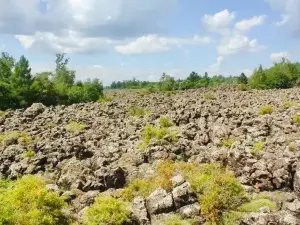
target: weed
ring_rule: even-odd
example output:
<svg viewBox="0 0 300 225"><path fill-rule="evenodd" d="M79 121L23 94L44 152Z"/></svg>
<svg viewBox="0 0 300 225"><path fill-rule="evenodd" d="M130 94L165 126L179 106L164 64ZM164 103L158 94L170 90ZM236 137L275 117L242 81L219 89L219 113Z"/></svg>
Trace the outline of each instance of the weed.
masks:
<svg viewBox="0 0 300 225"><path fill-rule="evenodd" d="M128 110L128 114L131 116L139 117L142 118L147 114L147 110L145 108L141 107L134 106L132 107Z"/></svg>
<svg viewBox="0 0 300 225"><path fill-rule="evenodd" d="M65 126L66 130L69 132L78 132L83 130L87 127L84 124L76 122L77 121L73 121L71 122Z"/></svg>
<svg viewBox="0 0 300 225"><path fill-rule="evenodd" d="M104 97L100 97L97 102L101 104L103 103L110 102L115 98L112 96L102 96Z"/></svg>
<svg viewBox="0 0 300 225"><path fill-rule="evenodd" d="M266 105L268 106L264 106L260 108L259 114L261 115L272 114L273 113L273 109L272 106Z"/></svg>
<svg viewBox="0 0 300 225"><path fill-rule="evenodd" d="M101 194L103 195L96 196L95 202L92 206L88 208L84 216L84 224L89 225L109 224L116 225L120 225L131 222L131 214L130 207L129 203L119 199L116 199L110 196Z"/></svg>
<svg viewBox="0 0 300 225"><path fill-rule="evenodd" d="M251 154L256 156L260 155L263 150L265 146L265 142L261 141L260 141L256 143L255 143L252 149L251 150Z"/></svg>
<svg viewBox="0 0 300 225"><path fill-rule="evenodd" d="M211 93L207 93L204 95L204 99L207 100L215 100L218 98L216 96Z"/></svg>
<svg viewBox="0 0 300 225"><path fill-rule="evenodd" d="M174 124L169 118L165 117L161 117L159 121L160 127L164 128L168 128L174 126Z"/></svg>
<svg viewBox="0 0 300 225"><path fill-rule="evenodd" d="M295 145L291 143L289 146L289 151L293 152L296 151L296 146Z"/></svg>
<svg viewBox="0 0 300 225"><path fill-rule="evenodd" d="M239 141L235 138L229 138L227 139L222 139L222 146L226 147L227 148L231 148L234 142Z"/></svg>
<svg viewBox="0 0 300 225"><path fill-rule="evenodd" d="M33 143L33 139L30 138L26 132L23 132L14 131L10 132L0 133L0 143L1 143L7 140L12 139L17 139L19 143L22 143L26 145L31 144Z"/></svg>
<svg viewBox="0 0 300 225"><path fill-rule="evenodd" d="M293 123L294 124L298 126L300 126L300 114L296 114L295 117L294 115L292 119Z"/></svg>
<svg viewBox="0 0 300 225"><path fill-rule="evenodd" d="M285 110L286 109L296 106L298 104L295 102L286 102L284 105Z"/></svg>
<svg viewBox="0 0 300 225"><path fill-rule="evenodd" d="M35 156L37 154L31 149L29 149L24 155L25 158L31 158Z"/></svg>
<svg viewBox="0 0 300 225"><path fill-rule="evenodd" d="M194 224L194 221L192 220L182 219L180 216L176 215L170 215L172 216L168 216L165 220L164 218L163 225L190 225Z"/></svg>
<svg viewBox="0 0 300 225"><path fill-rule="evenodd" d="M5 113L5 112L0 110L0 117L3 117Z"/></svg>

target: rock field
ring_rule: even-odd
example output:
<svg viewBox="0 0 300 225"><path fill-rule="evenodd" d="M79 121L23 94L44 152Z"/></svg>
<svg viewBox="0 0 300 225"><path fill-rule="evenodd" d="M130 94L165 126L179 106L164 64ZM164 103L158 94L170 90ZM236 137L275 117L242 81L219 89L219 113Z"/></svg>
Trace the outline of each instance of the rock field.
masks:
<svg viewBox="0 0 300 225"><path fill-rule="evenodd" d="M49 189L60 192L68 197L74 216L79 221L86 207L90 205L98 193L122 188L129 182L138 177L150 176L154 164L161 160L170 160L204 163L219 163L233 171L238 180L249 194L263 193L273 199L279 208L275 211L265 208L247 215L240 224L245 225L293 225L300 224L300 115L300 89L257 91L246 91L213 89L209 90L199 89L168 93L148 93L129 91L110 92L114 97L111 102L80 104L68 106L46 107L38 103L25 110L6 111L0 119L0 178L16 179L19 175L32 174L39 174L46 177ZM205 222L201 216L201 205L192 191L189 184L180 176L176 178L171 192L161 189L154 191L146 200L140 197L133 200L133 213L137 220L130 224L162 224L158 218L171 213L179 214L187 218L195 218L200 225ZM166 117L175 124L170 129L176 130L176 142L168 141L168 134L162 138L167 142L151 140L145 148L141 150L142 132L146 125L159 123L160 117ZM128 113L133 106L146 109L146 116L135 116ZM266 106L271 106L273 111L265 113L260 111Z"/></svg>

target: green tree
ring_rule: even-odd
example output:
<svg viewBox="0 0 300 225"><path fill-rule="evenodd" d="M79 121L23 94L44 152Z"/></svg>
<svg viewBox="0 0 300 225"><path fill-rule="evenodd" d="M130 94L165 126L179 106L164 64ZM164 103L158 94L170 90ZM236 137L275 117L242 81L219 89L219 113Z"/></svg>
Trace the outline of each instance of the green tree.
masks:
<svg viewBox="0 0 300 225"><path fill-rule="evenodd" d="M170 91L175 90L175 88L176 82L174 78L170 76L165 73L163 73L160 79L159 86L160 90L165 91Z"/></svg>
<svg viewBox="0 0 300 225"><path fill-rule="evenodd" d="M248 79L246 75L244 74L246 73L241 73L241 74L238 78L238 82L242 84L248 84Z"/></svg>

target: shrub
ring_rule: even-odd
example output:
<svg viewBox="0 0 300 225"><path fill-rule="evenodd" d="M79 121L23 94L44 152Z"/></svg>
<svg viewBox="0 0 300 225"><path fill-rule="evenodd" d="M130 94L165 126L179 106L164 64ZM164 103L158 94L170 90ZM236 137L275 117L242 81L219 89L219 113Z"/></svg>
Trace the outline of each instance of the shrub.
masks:
<svg viewBox="0 0 300 225"><path fill-rule="evenodd" d="M276 210L277 208L276 204L271 201L268 199L255 199L257 200L253 200L250 202L245 203L238 208L239 211L244 212L259 212L260 209L264 207L268 207L271 210Z"/></svg>
<svg viewBox="0 0 300 225"><path fill-rule="evenodd" d="M174 124L169 118L165 117L161 117L159 121L160 127L164 128L168 128L174 126Z"/></svg>
<svg viewBox="0 0 300 225"><path fill-rule="evenodd" d="M190 225L194 224L194 221L192 220L182 219L180 216L176 215L170 215L172 216L168 216L163 222L163 225Z"/></svg>
<svg viewBox="0 0 300 225"><path fill-rule="evenodd" d="M24 156L26 158L31 158L35 156L37 154L31 149L27 151Z"/></svg>
<svg viewBox="0 0 300 225"><path fill-rule="evenodd" d="M259 114L261 115L272 114L273 113L273 109L272 106L264 106L260 108L260 110Z"/></svg>
<svg viewBox="0 0 300 225"><path fill-rule="evenodd" d="M101 104L101 103L110 102L112 101L114 97L112 96L101 96L98 100L97 102Z"/></svg>
<svg viewBox="0 0 300 225"><path fill-rule="evenodd" d="M231 148L234 142L238 141L237 140L236 138L230 138L226 139L222 139L222 146L223 146L227 148Z"/></svg>
<svg viewBox="0 0 300 225"><path fill-rule="evenodd" d="M296 150L296 146L295 145L291 143L289 146L289 151L294 152Z"/></svg>
<svg viewBox="0 0 300 225"><path fill-rule="evenodd" d="M169 97L176 94L176 91L164 91L165 94Z"/></svg>
<svg viewBox="0 0 300 225"><path fill-rule="evenodd" d="M143 117L147 114L147 110L146 109L141 107L134 106L130 108L128 112L128 113L130 116L134 116L142 118Z"/></svg>
<svg viewBox="0 0 300 225"><path fill-rule="evenodd" d="M284 108L287 109L293 107L297 105L297 103L293 102L287 102L284 104Z"/></svg>
<svg viewBox="0 0 300 225"><path fill-rule="evenodd" d="M244 84L242 83L238 85L238 90L243 91L247 91L248 89L248 88L247 84Z"/></svg>
<svg viewBox="0 0 300 225"><path fill-rule="evenodd" d="M34 140L30 138L26 132L23 132L14 131L10 132L6 132L1 134L0 132L0 143L1 143L7 140L12 139L17 139L19 143L22 143L26 145L33 143Z"/></svg>
<svg viewBox="0 0 300 225"><path fill-rule="evenodd" d="M88 208L84 216L84 224L89 225L97 225L101 224L114 225L122 225L127 222L131 222L131 212L129 203L126 202L122 200L113 198L113 197L106 195L100 195L95 199L95 203Z"/></svg>
<svg viewBox="0 0 300 225"><path fill-rule="evenodd" d="M56 193L48 191L45 183L40 177L29 175L22 178L16 181L1 181L0 184L0 224L11 224L26 225L37 224L57 225L70 224L70 222L64 215L62 211L66 206L63 198Z"/></svg>
<svg viewBox="0 0 300 225"><path fill-rule="evenodd" d="M292 119L293 123L294 124L298 126L300 126L300 114L296 114L295 117L294 115Z"/></svg>
<svg viewBox="0 0 300 225"><path fill-rule="evenodd" d="M231 212L227 212L222 215L218 224L219 225L236 225L240 224L241 220L244 218L245 214L245 213L242 212L230 211Z"/></svg>
<svg viewBox="0 0 300 225"><path fill-rule="evenodd" d="M69 132L78 132L83 130L87 127L84 124L76 122L77 121L73 121L71 122L65 126L66 130Z"/></svg>
<svg viewBox="0 0 300 225"><path fill-rule="evenodd" d="M254 156L258 156L263 150L265 145L265 142L262 141L258 141L260 142L255 143L252 149L251 150L251 154L256 155Z"/></svg>
<svg viewBox="0 0 300 225"><path fill-rule="evenodd" d="M207 100L216 100L217 99L216 96L211 93L208 93L204 95L204 99Z"/></svg>
<svg viewBox="0 0 300 225"><path fill-rule="evenodd" d="M3 117L5 113L5 112L0 110L0 117Z"/></svg>
<svg viewBox="0 0 300 225"><path fill-rule="evenodd" d="M148 123L142 132L142 135L143 143L140 147L143 149L144 149L150 144L151 140L155 139L159 141L161 141L162 144L167 143L165 144L171 143L175 143L178 141L177 134L176 132L172 132L166 128L157 128L154 126L149 124ZM167 136L169 138L165 139L163 138Z"/></svg>

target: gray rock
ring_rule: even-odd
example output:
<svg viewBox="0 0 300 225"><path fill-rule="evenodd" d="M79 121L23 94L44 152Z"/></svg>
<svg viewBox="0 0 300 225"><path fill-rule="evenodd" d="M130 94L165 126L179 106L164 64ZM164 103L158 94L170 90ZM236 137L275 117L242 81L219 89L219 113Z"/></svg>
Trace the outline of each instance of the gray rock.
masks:
<svg viewBox="0 0 300 225"><path fill-rule="evenodd" d="M132 205L133 215L136 221L141 225L149 225L151 224L149 219L148 217L148 213L146 207L145 200L143 198L139 197L138 197L134 199Z"/></svg>
<svg viewBox="0 0 300 225"><path fill-rule="evenodd" d="M184 206L178 210L180 215L184 218L194 218L200 215L201 208L200 204L196 203L194 204Z"/></svg>
<svg viewBox="0 0 300 225"><path fill-rule="evenodd" d="M196 202L197 200L197 195L191 190L191 186L187 181L179 186L174 188L172 192L174 203L177 210L183 206L191 204Z"/></svg>
<svg viewBox="0 0 300 225"><path fill-rule="evenodd" d="M146 203L148 211L150 215L165 213L171 212L174 208L172 195L165 190L160 188L155 191L147 198Z"/></svg>

